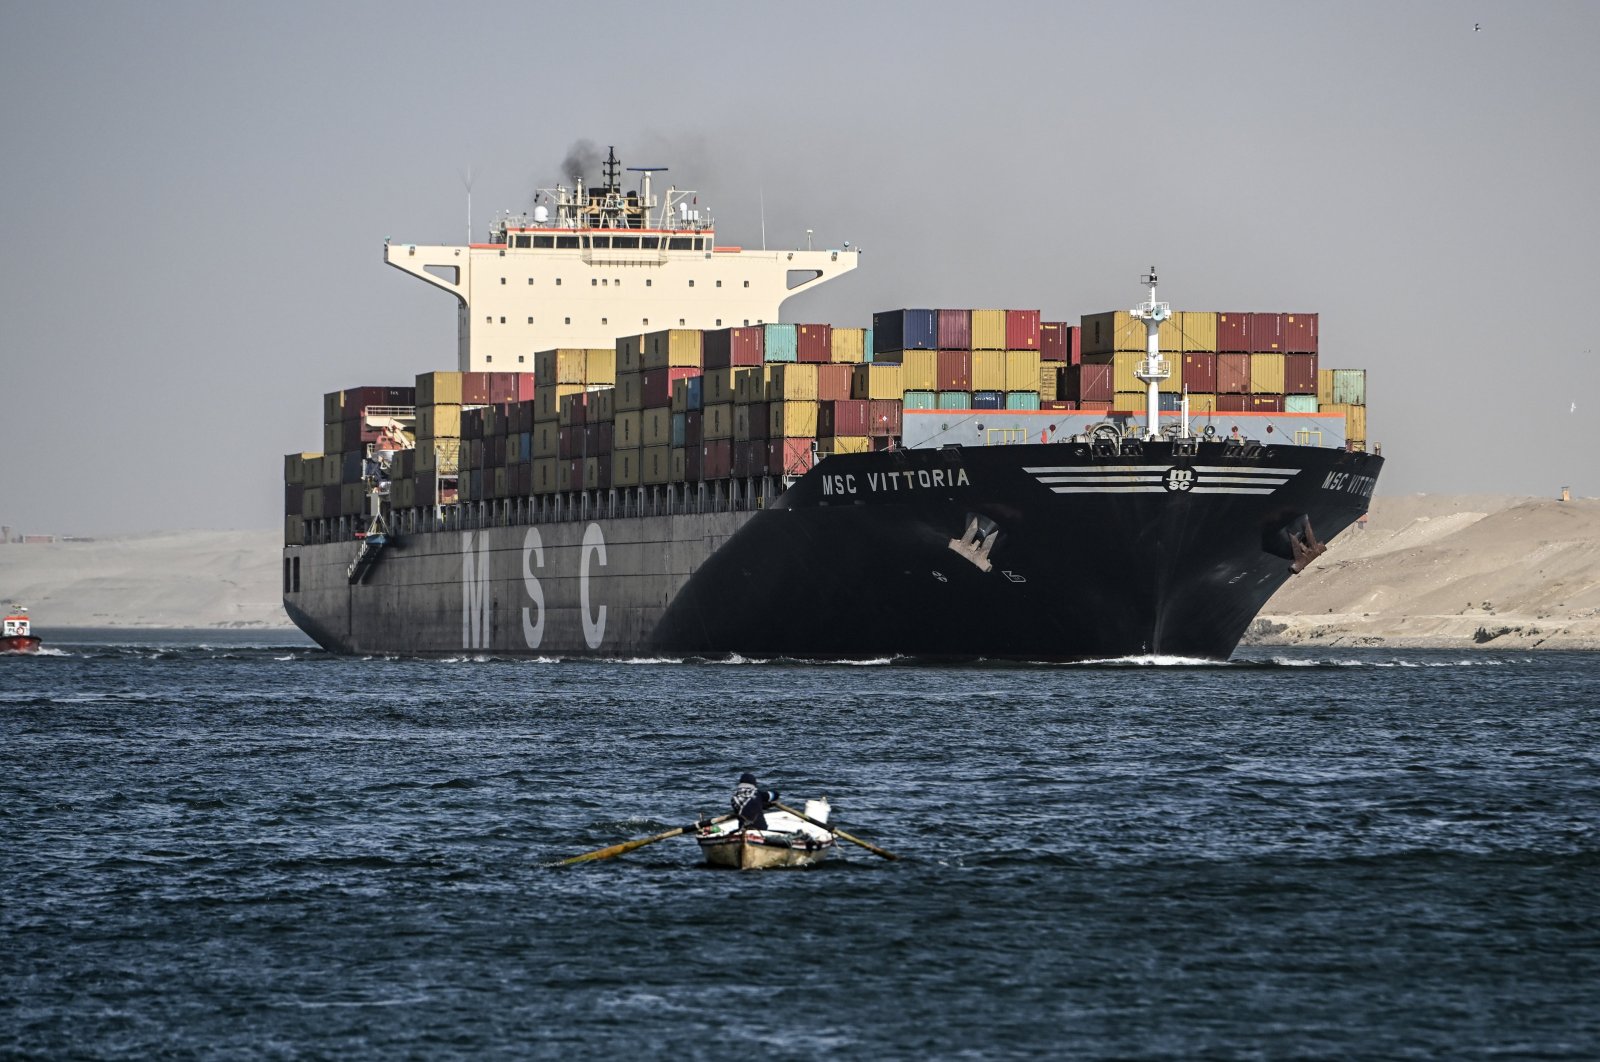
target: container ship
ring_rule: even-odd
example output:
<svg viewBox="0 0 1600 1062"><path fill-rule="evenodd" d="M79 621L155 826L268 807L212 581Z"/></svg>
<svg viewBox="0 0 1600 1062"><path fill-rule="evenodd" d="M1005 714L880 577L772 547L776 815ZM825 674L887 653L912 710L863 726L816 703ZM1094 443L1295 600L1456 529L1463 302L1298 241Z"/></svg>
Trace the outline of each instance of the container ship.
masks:
<svg viewBox="0 0 1600 1062"><path fill-rule="evenodd" d="M1226 660L1267 598L1366 510L1384 459L1367 448L1365 371L1321 366L1317 314L1174 311L1158 299L1153 267L1140 306L1050 322L1036 309L906 309L875 313L870 328L777 322L786 298L857 268L858 249L755 250L717 244L713 220L692 191L651 188L661 168L635 168L637 188L624 189L614 151L596 184L541 189L531 213L498 217L486 242L455 246L385 243L386 262L454 296L459 306L457 368L423 373L404 386L357 386L325 395L323 450L286 455L283 601L290 619L327 650L348 654L1078 661L1155 655Z"/></svg>

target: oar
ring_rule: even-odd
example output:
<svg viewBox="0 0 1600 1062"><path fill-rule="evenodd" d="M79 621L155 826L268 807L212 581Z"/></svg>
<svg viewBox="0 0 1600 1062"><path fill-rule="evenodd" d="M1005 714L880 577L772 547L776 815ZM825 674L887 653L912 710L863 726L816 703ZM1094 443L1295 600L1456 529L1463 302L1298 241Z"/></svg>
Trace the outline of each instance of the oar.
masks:
<svg viewBox="0 0 1600 1062"><path fill-rule="evenodd" d="M830 824L812 818L805 814L782 803L774 802L774 806L804 821L845 839L866 849L879 856L888 860L899 860L899 856L854 836Z"/></svg>
<svg viewBox="0 0 1600 1062"><path fill-rule="evenodd" d="M650 836L621 843L565 859L549 865L555 867L567 866L589 861L603 860L613 858L653 843L689 832L710 827L736 817L731 813L695 822Z"/></svg>

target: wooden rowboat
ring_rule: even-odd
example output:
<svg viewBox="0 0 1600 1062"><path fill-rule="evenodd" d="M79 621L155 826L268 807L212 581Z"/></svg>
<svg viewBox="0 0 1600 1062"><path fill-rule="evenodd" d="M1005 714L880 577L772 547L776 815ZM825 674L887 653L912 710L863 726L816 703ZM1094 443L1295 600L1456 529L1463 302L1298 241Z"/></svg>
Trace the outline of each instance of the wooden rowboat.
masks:
<svg viewBox="0 0 1600 1062"><path fill-rule="evenodd" d="M736 819L707 827L697 831L697 838L708 865L740 869L758 869L810 865L820 862L833 850L835 842L832 834L785 811L771 809L765 813L766 829L745 829ZM806 801L805 815L819 822L826 822L830 811L829 803L824 799Z"/></svg>

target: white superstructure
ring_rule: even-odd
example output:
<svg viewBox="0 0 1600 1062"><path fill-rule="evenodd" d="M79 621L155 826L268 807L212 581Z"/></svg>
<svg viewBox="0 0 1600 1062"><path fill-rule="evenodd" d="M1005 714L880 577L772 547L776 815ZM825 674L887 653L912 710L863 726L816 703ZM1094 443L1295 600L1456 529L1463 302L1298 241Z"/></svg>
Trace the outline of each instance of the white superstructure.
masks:
<svg viewBox="0 0 1600 1062"><path fill-rule="evenodd" d="M714 223L693 192L669 188L661 202L651 193L652 168L640 169L640 189L624 192L618 182L614 150L607 159L604 186L585 190L580 177L573 188L542 189L532 214L503 216L494 223L488 243L461 246L385 243L386 262L457 297L459 369L466 371L532 372L536 350L612 347L619 336L679 327L706 329L777 322L782 303L793 294L856 268L859 250L759 250L716 246Z"/></svg>

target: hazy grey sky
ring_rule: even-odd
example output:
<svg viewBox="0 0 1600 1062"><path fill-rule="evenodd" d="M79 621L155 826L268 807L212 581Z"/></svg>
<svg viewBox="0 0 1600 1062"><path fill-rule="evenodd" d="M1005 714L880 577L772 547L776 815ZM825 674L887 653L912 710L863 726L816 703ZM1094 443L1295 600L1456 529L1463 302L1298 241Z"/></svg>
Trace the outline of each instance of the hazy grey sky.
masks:
<svg viewBox="0 0 1600 1062"><path fill-rule="evenodd" d="M6 399L0 523L59 534L279 524L282 453L321 448L321 393L358 384L397 383L456 362L454 300L382 264L382 241L457 242L465 236L464 172L473 171L476 236L499 208L523 209L577 139L615 145L625 164L664 164L716 214L721 242L759 245L763 194L769 246L850 241L865 250L860 271L788 303L785 318L863 325L873 310L912 305L1040 307L1049 320L1135 304L1139 272L1158 264L1165 298L1181 309L1320 311L1323 366L1369 369L1370 435L1391 459L1379 492L1600 493L1597 238L1600 234L1600 3L946 4L120 3L23 3L0 1L0 388Z"/></svg>

